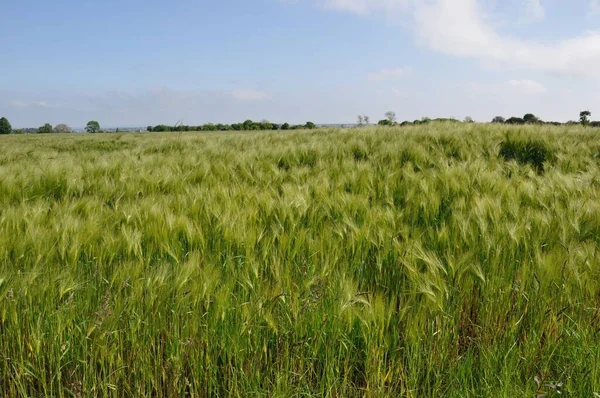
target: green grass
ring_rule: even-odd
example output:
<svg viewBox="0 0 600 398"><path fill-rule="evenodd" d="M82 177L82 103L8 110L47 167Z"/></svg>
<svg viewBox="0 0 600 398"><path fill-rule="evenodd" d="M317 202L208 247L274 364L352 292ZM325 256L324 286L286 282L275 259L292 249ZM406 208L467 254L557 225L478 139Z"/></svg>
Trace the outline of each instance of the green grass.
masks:
<svg viewBox="0 0 600 398"><path fill-rule="evenodd" d="M596 130L572 127L433 124L419 127L277 133L8 136L0 138L0 395L10 397L304 396L509 397L534 396L538 387L557 395L547 383L562 383L562 396L589 397L600 390L600 137ZM541 170L518 157L507 161L502 151L508 138L551 150Z"/></svg>

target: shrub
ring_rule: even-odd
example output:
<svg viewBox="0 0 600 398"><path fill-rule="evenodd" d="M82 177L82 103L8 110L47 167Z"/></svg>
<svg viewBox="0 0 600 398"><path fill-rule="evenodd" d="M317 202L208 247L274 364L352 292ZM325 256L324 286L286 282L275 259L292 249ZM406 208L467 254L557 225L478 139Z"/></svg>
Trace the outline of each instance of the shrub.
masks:
<svg viewBox="0 0 600 398"><path fill-rule="evenodd" d="M511 137L507 136L505 140L501 143L499 155L507 161L514 160L521 164L528 164L535 168L540 175L544 172L544 164L551 159L553 155L551 149L543 142L530 139L512 139Z"/></svg>

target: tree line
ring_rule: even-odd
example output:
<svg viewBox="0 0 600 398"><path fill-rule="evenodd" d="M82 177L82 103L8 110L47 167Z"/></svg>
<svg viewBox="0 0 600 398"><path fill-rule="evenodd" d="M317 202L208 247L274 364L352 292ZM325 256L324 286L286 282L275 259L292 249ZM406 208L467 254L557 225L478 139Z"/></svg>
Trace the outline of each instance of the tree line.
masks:
<svg viewBox="0 0 600 398"><path fill-rule="evenodd" d="M247 120L242 123L226 124L218 124L208 123L203 125L193 126L184 125L179 123L173 126L167 125L148 126L146 131L153 132L164 132L203 131L241 131L264 130L285 130L308 129L313 129L317 128L316 124L310 121L302 125L291 125L287 122L282 124L272 123L266 120L259 122L255 122L251 120Z"/></svg>
<svg viewBox="0 0 600 398"><path fill-rule="evenodd" d="M310 121L302 125L292 125L288 123L278 124L267 121L255 122L251 120L247 120L242 123L226 124L215 124L211 123L195 126L185 125L179 122L173 126L167 125L147 126L146 131L153 132L213 131L241 131L264 130L282 130L313 129L317 128L316 124ZM591 121L591 111L580 111L579 121L569 121L565 123L548 121L544 121L529 112L522 117L511 117L507 119L501 116L494 117L491 123L496 124L521 125L531 124L560 126L579 125L600 128L600 121ZM68 133L73 131L67 124L59 124L55 126L47 123L36 129L21 129L13 130L7 118L3 117L0 120L0 134L39 133ZM406 126L427 124L433 122L450 122L461 123L458 119L450 118L441 118L433 119L426 117L418 120L398 122L395 112L389 111L385 113L385 119L379 120L377 126ZM89 133L99 133L107 131L101 129L99 122L95 121L89 121L84 130ZM368 126L370 122L370 117L366 115L358 115L357 122L357 127ZM475 123L471 117L466 117L462 123Z"/></svg>
<svg viewBox="0 0 600 398"><path fill-rule="evenodd" d="M544 121L533 114L529 113L521 117L511 117L507 119L501 116L497 116L492 119L491 123L496 124L523 125L531 124L546 125L563 126L576 125L580 124L584 126L595 127L600 127L600 121L590 121L591 113L589 110L580 112L578 121L571 120L565 123L550 121ZM380 120L377 124L381 126L402 126L426 124L432 122L453 122L460 123L459 119L449 118L442 118L432 119L425 117L420 120L397 122L395 112L389 110L385 115L385 119ZM358 115L358 126L368 125L369 117L364 115ZM474 123L474 120L468 116L461 122L466 123Z"/></svg>

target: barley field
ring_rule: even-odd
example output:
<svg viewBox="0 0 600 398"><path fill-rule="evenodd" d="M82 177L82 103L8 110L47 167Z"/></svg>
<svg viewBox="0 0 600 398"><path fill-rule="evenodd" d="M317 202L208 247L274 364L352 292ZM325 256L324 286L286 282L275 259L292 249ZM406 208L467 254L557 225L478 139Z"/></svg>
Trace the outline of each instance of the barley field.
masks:
<svg viewBox="0 0 600 398"><path fill-rule="evenodd" d="M0 137L0 397L516 397L552 396L595 397L600 385L600 131L581 127L560 127L435 123L424 126L400 128L322 129L312 131L239 133L96 134Z"/></svg>

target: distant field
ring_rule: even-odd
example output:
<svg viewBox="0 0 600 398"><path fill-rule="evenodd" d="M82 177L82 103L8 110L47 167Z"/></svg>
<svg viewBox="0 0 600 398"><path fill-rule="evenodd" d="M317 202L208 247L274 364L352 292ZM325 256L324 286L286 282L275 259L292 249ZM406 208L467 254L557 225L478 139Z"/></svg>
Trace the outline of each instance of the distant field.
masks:
<svg viewBox="0 0 600 398"><path fill-rule="evenodd" d="M600 385L600 132L576 127L517 127L436 123L421 127L213 134L197 133L0 136L0 397L76 396L153 397L255 396L530 397L543 391L552 396L593 397ZM507 136L537 158L542 147L548 154L542 168L507 160L498 155Z"/></svg>

